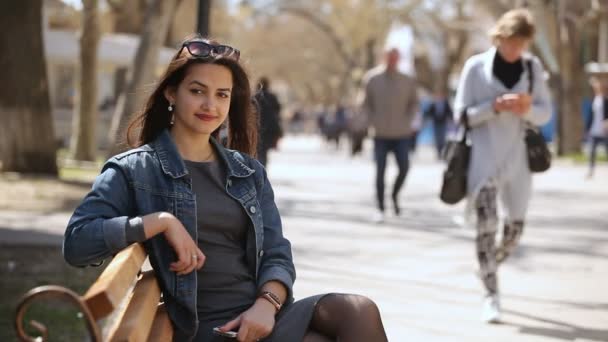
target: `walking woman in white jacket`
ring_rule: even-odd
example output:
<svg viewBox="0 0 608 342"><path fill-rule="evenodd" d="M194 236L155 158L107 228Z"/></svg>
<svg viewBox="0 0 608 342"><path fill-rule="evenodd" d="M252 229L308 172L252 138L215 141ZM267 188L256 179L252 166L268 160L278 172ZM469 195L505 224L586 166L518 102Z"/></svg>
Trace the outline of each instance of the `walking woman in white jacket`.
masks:
<svg viewBox="0 0 608 342"><path fill-rule="evenodd" d="M468 176L468 212L474 216L477 233L476 248L480 270L479 274L486 291L482 315L483 321L495 323L500 320L499 295L497 276L497 267L513 250L521 237L531 192L531 173L528 167L524 137L526 125L542 125L550 119L551 113L549 94L543 76L543 69L538 59L525 52L534 36L535 28L531 14L526 9L516 9L503 14L489 34L495 45L487 51L469 58L464 66L459 83L455 100L454 120L458 123L465 112L470 126L470 136L472 147ZM504 211L504 225L501 243L495 246L498 221L497 204L499 199Z"/></svg>

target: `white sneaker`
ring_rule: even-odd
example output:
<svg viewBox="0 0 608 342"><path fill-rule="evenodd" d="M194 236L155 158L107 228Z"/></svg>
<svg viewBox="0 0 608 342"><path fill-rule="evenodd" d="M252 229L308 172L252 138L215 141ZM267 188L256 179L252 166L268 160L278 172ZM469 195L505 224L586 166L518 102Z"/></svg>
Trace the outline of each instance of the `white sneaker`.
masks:
<svg viewBox="0 0 608 342"><path fill-rule="evenodd" d="M385 220L385 213L382 211L379 210L375 212L372 217L372 223L380 224L384 222Z"/></svg>
<svg viewBox="0 0 608 342"><path fill-rule="evenodd" d="M482 321L486 323L490 323L494 324L500 322L500 309L499 298L496 294L494 295L488 295L484 300L482 310Z"/></svg>

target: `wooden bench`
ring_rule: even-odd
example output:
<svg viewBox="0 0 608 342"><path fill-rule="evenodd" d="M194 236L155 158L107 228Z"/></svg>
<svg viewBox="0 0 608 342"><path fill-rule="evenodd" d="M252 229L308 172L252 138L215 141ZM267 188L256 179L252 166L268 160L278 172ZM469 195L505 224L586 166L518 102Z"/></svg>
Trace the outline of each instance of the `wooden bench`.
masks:
<svg viewBox="0 0 608 342"><path fill-rule="evenodd" d="M15 320L15 327L18 338L24 341L41 341L25 334L23 327L23 319L29 305L36 301L51 298L58 298L77 306L83 316L92 341L98 342L105 341L171 341L173 332L169 318L163 304L159 303L161 292L152 270L141 270L147 256L145 251L140 244L134 244L117 254L84 296L80 296L67 288L51 285L36 287L24 295L17 308ZM31 325L40 332L43 341L47 341L48 331L44 325L36 321L30 321Z"/></svg>

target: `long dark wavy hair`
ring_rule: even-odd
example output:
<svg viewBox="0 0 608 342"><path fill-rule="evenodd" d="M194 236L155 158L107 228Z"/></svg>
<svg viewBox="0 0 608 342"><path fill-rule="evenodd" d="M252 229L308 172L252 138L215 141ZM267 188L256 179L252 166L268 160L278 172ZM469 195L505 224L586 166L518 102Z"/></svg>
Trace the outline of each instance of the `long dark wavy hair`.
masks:
<svg viewBox="0 0 608 342"><path fill-rule="evenodd" d="M197 64L215 64L224 66L231 70L233 85L230 107L227 119L228 125L228 134L227 147L255 156L257 141L257 114L252 104L252 98L249 77L242 65L234 59L221 57L210 57L206 58L194 57L184 48L174 56L153 92L146 102L142 112L135 117L128 126L126 141L132 147L138 147L153 141L163 130L171 127L171 119L172 113L168 111L169 102L164 95L164 90L171 87L176 89L186 76L190 66ZM195 40L203 41L209 44L218 45L216 41L201 38L197 37L187 38L184 42ZM219 132L223 125L212 133L213 137L219 140ZM132 140L134 136L138 136L136 140Z"/></svg>

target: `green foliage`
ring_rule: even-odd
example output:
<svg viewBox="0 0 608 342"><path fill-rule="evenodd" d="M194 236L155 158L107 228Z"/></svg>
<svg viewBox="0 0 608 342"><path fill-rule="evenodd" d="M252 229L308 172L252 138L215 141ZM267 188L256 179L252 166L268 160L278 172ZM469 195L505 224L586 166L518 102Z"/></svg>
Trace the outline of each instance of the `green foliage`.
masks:
<svg viewBox="0 0 608 342"><path fill-rule="evenodd" d="M585 164L589 162L589 155L585 153L579 152L581 153L574 153L565 155L563 158L571 160L576 163L581 164ZM599 163L606 162L608 162L608 155L600 153L598 153L596 161ZM601 153L601 148L600 151Z"/></svg>

